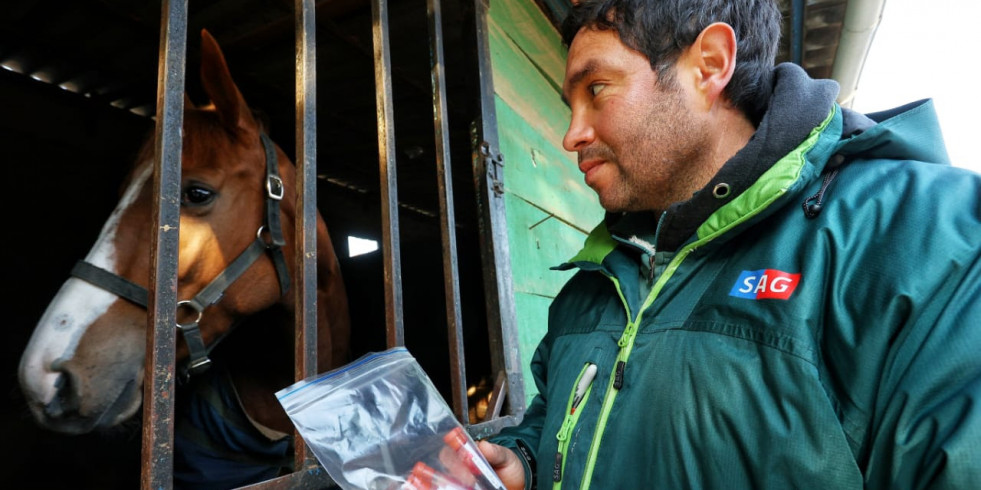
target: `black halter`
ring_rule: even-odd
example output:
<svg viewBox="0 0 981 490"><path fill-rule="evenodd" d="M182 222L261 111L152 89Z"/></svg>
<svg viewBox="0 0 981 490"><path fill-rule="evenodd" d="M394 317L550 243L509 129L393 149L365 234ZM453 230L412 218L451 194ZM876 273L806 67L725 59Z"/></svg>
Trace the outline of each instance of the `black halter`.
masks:
<svg viewBox="0 0 981 490"><path fill-rule="evenodd" d="M244 273L265 251L269 253L276 269L281 292L284 296L290 287L290 279L281 247L285 244L280 221L280 203L284 193L283 182L279 175L276 153L272 142L264 133L260 133L260 138L265 151L266 169L265 189L266 195L266 208L265 224L258 229L255 241L192 299L177 302L177 308L188 307L198 312L196 319L188 324L177 323L176 327L181 331L189 350L190 355L187 365L181 368L182 379L186 380L192 375L201 373L210 366L209 352L217 344L217 340L209 347L205 346L199 328L199 323L206 308L220 300L226 289ZM148 306L148 290L127 279L82 260L77 262L71 272L72 276L77 277L145 308Z"/></svg>

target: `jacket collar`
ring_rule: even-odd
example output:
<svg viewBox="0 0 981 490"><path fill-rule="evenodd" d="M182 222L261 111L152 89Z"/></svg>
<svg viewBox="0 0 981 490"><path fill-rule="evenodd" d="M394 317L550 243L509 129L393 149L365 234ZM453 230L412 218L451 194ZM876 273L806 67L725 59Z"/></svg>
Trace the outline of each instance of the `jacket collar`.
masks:
<svg viewBox="0 0 981 490"><path fill-rule="evenodd" d="M675 250L692 236L696 229L713 213L742 194L781 158L791 152L805 140L815 127L821 125L833 109L839 88L836 82L829 80L812 80L800 66L784 62L775 68L774 81L768 107L755 133L748 143L729 160L723 166L704 188L696 192L689 200L673 204L666 211L663 223L658 233L658 250ZM712 192L719 184L728 184L729 192L725 198L719 198Z"/></svg>

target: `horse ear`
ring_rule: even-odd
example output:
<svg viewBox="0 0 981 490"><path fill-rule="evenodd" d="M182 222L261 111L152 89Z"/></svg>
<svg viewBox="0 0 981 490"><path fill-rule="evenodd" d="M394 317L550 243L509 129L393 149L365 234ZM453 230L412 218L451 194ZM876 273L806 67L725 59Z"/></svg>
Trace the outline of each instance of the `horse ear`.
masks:
<svg viewBox="0 0 981 490"><path fill-rule="evenodd" d="M231 129L254 127L256 123L242 95L233 80L222 52L217 42L206 29L202 29L201 68L201 79L204 90L212 102L223 124Z"/></svg>

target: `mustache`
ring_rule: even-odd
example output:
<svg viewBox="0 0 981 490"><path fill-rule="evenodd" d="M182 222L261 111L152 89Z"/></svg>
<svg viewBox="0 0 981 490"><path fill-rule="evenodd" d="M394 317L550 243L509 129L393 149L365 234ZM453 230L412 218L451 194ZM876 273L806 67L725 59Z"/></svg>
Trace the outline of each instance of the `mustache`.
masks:
<svg viewBox="0 0 981 490"><path fill-rule="evenodd" d="M578 164L586 160L598 159L610 161L616 161L616 154L608 147L604 145L598 145L592 146L583 149L578 152Z"/></svg>

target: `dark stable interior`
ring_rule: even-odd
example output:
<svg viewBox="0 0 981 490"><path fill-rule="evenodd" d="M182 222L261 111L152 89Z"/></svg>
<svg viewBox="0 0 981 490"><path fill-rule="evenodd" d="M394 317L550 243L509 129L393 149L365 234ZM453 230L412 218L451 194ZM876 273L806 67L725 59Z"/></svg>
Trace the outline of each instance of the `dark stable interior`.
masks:
<svg viewBox="0 0 981 490"><path fill-rule="evenodd" d="M5 298L13 317L4 332L4 445L8 447L5 478L33 488L136 488L140 484L140 420L106 433L69 437L39 429L29 415L17 382L17 364L35 325L76 262L87 254L119 197L120 186L144 139L153 134L156 106L161 4L123 0L89 0L51 3L32 0L5 5L0 20L0 62L17 70L0 69L0 139L13 194L6 234L11 261L4 270ZM385 349L384 278L380 252L348 258L348 235L381 241L379 163L370 3L364 0L317 1L317 205L327 224L347 283L352 319L352 356ZM427 17L425 0L392 0L389 9L404 315L406 345L449 401L450 363L447 342ZM194 103L205 103L199 79L200 31L205 27L221 44L232 74L247 102L267 119L270 136L294 159L295 145L295 40L293 2L278 0L189 2L187 37L186 91ZM468 386L490 375L469 131L477 100L471 4L451 2L443 6L449 125Z"/></svg>

